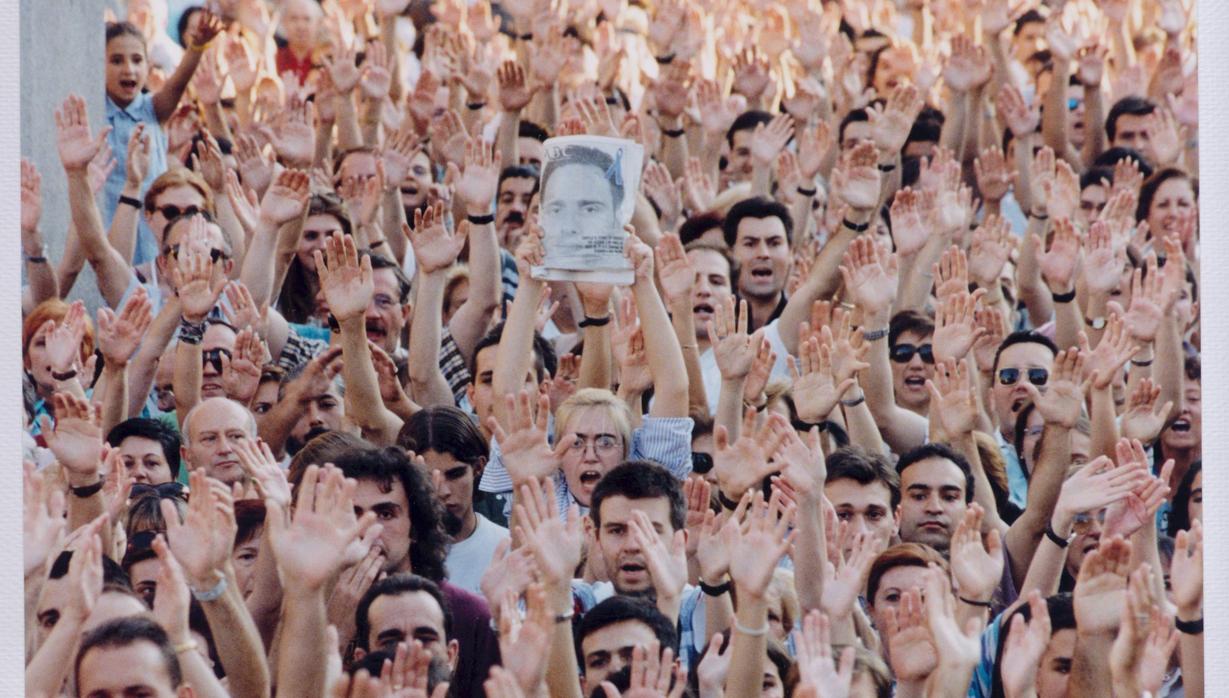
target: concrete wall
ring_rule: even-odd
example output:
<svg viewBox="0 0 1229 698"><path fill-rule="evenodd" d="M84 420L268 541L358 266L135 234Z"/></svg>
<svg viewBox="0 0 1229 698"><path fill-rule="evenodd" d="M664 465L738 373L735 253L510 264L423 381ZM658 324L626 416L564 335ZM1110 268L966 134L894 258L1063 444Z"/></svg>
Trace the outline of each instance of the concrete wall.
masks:
<svg viewBox="0 0 1229 698"><path fill-rule="evenodd" d="M21 156L32 159L42 176L43 210L41 229L53 260L61 259L69 220L65 177L57 153L54 111L67 95L74 92L86 99L90 117L95 132L105 124L104 101L105 90L103 10L108 0L20 0L21 129ZM92 311L100 304L94 274L87 263L69 297L84 299Z"/></svg>

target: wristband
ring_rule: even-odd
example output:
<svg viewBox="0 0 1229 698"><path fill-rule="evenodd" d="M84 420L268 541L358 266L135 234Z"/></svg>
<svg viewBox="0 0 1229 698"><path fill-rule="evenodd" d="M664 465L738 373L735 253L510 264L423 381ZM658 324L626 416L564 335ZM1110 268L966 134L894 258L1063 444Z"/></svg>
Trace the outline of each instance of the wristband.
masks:
<svg viewBox="0 0 1229 698"><path fill-rule="evenodd" d="M893 171L896 167L896 163L889 163L887 164L878 164L878 170L885 173Z"/></svg>
<svg viewBox="0 0 1229 698"><path fill-rule="evenodd" d="M594 318L587 316L577 324L580 328L594 327L601 327L606 325L610 322L611 318L608 314L606 317Z"/></svg>
<svg viewBox="0 0 1229 698"><path fill-rule="evenodd" d="M731 588L731 581L727 579L723 584L711 585L706 583L701 579L699 582L699 586L702 592L708 596L717 597L728 593Z"/></svg>
<svg viewBox="0 0 1229 698"><path fill-rule="evenodd" d="M190 588L193 597L197 600L203 602L208 602L220 598L226 589L227 585L225 576L222 576L220 580L210 589L202 591L196 589Z"/></svg>
<svg viewBox="0 0 1229 698"><path fill-rule="evenodd" d="M867 231L870 226L870 222L859 224L853 223L846 218L842 220L842 225L853 232L860 233Z"/></svg>
<svg viewBox="0 0 1229 698"><path fill-rule="evenodd" d="M1028 217L1033 218L1039 220L1048 220L1049 216L1048 214L1039 214L1032 212L1028 213Z"/></svg>
<svg viewBox="0 0 1229 698"><path fill-rule="evenodd" d="M800 186L796 189L798 194L809 197L814 197L817 193L817 188L813 188L807 189Z"/></svg>
<svg viewBox="0 0 1229 698"><path fill-rule="evenodd" d="M575 613L574 609L569 608L569 610L565 613L554 616L554 622L557 624L570 621L574 617Z"/></svg>
<svg viewBox="0 0 1229 698"><path fill-rule="evenodd" d="M673 62L676 56L675 52L661 56L655 56L656 63L663 65L667 65Z"/></svg>
<svg viewBox="0 0 1229 698"><path fill-rule="evenodd" d="M1064 304L1072 302L1076 296L1076 292L1074 289L1065 293L1050 293L1054 303Z"/></svg>
<svg viewBox="0 0 1229 698"><path fill-rule="evenodd" d="M890 332L890 328L882 328L882 329L870 331L863 331L862 336L865 341L875 341L886 338Z"/></svg>
<svg viewBox="0 0 1229 698"><path fill-rule="evenodd" d="M97 482L90 485L78 487L69 487L69 492L73 495L80 498L88 498L93 496L102 490L103 486L103 480L101 479Z"/></svg>
<svg viewBox="0 0 1229 698"><path fill-rule="evenodd" d="M487 102L473 102L471 103L466 103L466 107L470 110L479 110L486 106Z"/></svg>
<svg viewBox="0 0 1229 698"><path fill-rule="evenodd" d="M1199 635L1203 633L1204 627L1204 620L1202 617L1197 620L1191 621L1185 621L1175 618L1175 627L1179 632L1190 635Z"/></svg>
<svg viewBox="0 0 1229 698"><path fill-rule="evenodd" d="M122 205L126 204L136 209L140 210L143 204L140 200L132 197L121 195L118 200L118 204Z"/></svg>
<svg viewBox="0 0 1229 698"><path fill-rule="evenodd" d="M35 264L46 264L48 261L47 257L44 255L33 256L23 255L25 262Z"/></svg>
<svg viewBox="0 0 1229 698"><path fill-rule="evenodd" d="M1044 531L1045 536L1060 548L1067 548L1070 542L1069 540L1058 535L1054 530L1051 523L1048 521Z"/></svg>
<svg viewBox="0 0 1229 698"><path fill-rule="evenodd" d="M172 649L176 656L185 652L194 651L198 649L198 644L196 640L188 640L186 642L174 645Z"/></svg>
<svg viewBox="0 0 1229 698"><path fill-rule="evenodd" d="M75 369L62 373L52 370L51 374L54 380L59 381L65 381L73 379L78 375L78 371Z"/></svg>
<svg viewBox="0 0 1229 698"><path fill-rule="evenodd" d="M735 631L751 637L759 637L767 635L769 628L769 624L766 622L761 628L748 628L735 620L733 625Z"/></svg>
<svg viewBox="0 0 1229 698"><path fill-rule="evenodd" d="M992 604L989 602L984 602L967 599L962 596L957 596L958 600L961 602L971 606L979 607L988 609L992 608Z"/></svg>
<svg viewBox="0 0 1229 698"><path fill-rule="evenodd" d="M677 129L664 129L664 127L661 131L664 136L671 138L678 138L684 135L685 129L681 128Z"/></svg>
<svg viewBox="0 0 1229 698"><path fill-rule="evenodd" d="M467 215L467 220L474 225L486 225L494 223L495 220L495 216L492 212L487 214L479 215L473 215L471 214Z"/></svg>
<svg viewBox="0 0 1229 698"><path fill-rule="evenodd" d="M202 322L198 324L181 317L181 321L179 331L179 340L190 345L197 345L201 344L206 327L206 323Z"/></svg>
<svg viewBox="0 0 1229 698"><path fill-rule="evenodd" d="M848 399L844 399L840 401L843 406L849 408L857 407L865 402L865 393L856 398Z"/></svg>
<svg viewBox="0 0 1229 698"><path fill-rule="evenodd" d="M1149 358L1147 359L1138 360L1134 359L1131 359L1131 365L1139 367L1147 367L1153 365L1153 358Z"/></svg>

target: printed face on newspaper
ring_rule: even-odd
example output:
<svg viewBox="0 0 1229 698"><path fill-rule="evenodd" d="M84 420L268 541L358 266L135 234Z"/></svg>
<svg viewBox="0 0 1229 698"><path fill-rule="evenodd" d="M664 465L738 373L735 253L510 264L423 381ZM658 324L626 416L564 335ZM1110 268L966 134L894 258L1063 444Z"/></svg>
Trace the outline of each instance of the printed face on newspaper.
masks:
<svg viewBox="0 0 1229 698"><path fill-rule="evenodd" d="M598 136L567 136L546 140L542 180L540 222L543 232L544 264L531 270L535 279L579 281L630 285L634 279L634 272L623 252L626 233L623 228L632 219L644 156L642 146L632 141Z"/></svg>

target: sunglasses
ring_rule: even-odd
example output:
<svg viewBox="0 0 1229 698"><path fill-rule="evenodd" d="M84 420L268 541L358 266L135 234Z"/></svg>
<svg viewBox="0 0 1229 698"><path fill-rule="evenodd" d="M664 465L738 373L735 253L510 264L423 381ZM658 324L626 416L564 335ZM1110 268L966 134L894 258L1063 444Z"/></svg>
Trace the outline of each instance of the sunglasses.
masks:
<svg viewBox="0 0 1229 698"><path fill-rule="evenodd" d="M154 209L160 213L169 221L184 216L197 215L205 210L194 205L190 205L181 209L178 205L163 205Z"/></svg>
<svg viewBox="0 0 1229 698"><path fill-rule="evenodd" d="M228 254L222 250L217 248L211 248L209 255L213 263L216 264L222 260L231 258ZM180 244L174 244L163 249L163 254L168 255L174 259L178 259L180 248Z"/></svg>
<svg viewBox="0 0 1229 698"><path fill-rule="evenodd" d="M900 363L907 363L912 360L915 354L920 355L922 361L927 364L934 364L933 345L929 343L918 346L906 343L902 343L891 346L890 353L890 358L893 362Z"/></svg>
<svg viewBox="0 0 1229 698"><path fill-rule="evenodd" d="M998 375L999 380L1002 385L1014 385L1020 380L1021 374L1021 370L1016 368L1004 368L999 370ZM1046 385L1048 378L1048 371L1043 368L1031 368L1027 370L1027 379L1035 386L1042 386Z"/></svg>
<svg viewBox="0 0 1229 698"><path fill-rule="evenodd" d="M152 530L146 530L132 535L127 542L126 551L126 555L135 552L146 550L152 547L152 543L156 538L159 532Z"/></svg>
<svg viewBox="0 0 1229 698"><path fill-rule="evenodd" d="M692 470L695 474L704 475L711 471L714 466L713 458L710 454L699 452L691 452Z"/></svg>
<svg viewBox="0 0 1229 698"><path fill-rule="evenodd" d="M1084 512L1074 515L1072 522L1072 530L1077 534L1084 535L1091 531L1094 521L1098 524L1103 525L1106 519L1107 513L1107 509L1102 509L1097 512Z"/></svg>
<svg viewBox="0 0 1229 698"><path fill-rule="evenodd" d="M131 493L131 499L135 499L146 496L157 496L160 498L177 498L186 499L186 489L181 483L175 482L169 482L156 485L151 485L143 483L137 483L132 486Z"/></svg>
<svg viewBox="0 0 1229 698"><path fill-rule="evenodd" d="M217 348L202 352L202 366L208 365L212 364L213 368L219 373L223 372L222 360L222 356L225 355L227 359L233 358L232 352L223 348Z"/></svg>

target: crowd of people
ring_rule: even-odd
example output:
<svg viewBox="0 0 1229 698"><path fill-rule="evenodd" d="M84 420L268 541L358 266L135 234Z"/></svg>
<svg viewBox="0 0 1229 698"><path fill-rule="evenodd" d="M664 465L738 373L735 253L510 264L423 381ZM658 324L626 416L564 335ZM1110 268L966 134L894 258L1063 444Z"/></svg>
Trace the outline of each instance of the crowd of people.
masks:
<svg viewBox="0 0 1229 698"><path fill-rule="evenodd" d="M54 114L60 172L21 162L26 689L29 696L553 697L918 697L1204 696L1196 32L1191 0L209 0L131 0L105 23L105 115L71 93ZM646 154L635 205L622 248L634 275L629 285L535 279L546 252L539 216L548 138L584 134L636 141ZM52 260L39 221L52 206L69 212L63 255ZM603 191L617 167L571 186L593 197L590 222L619 210ZM67 177L67 202L42 196L42 178Z"/></svg>

